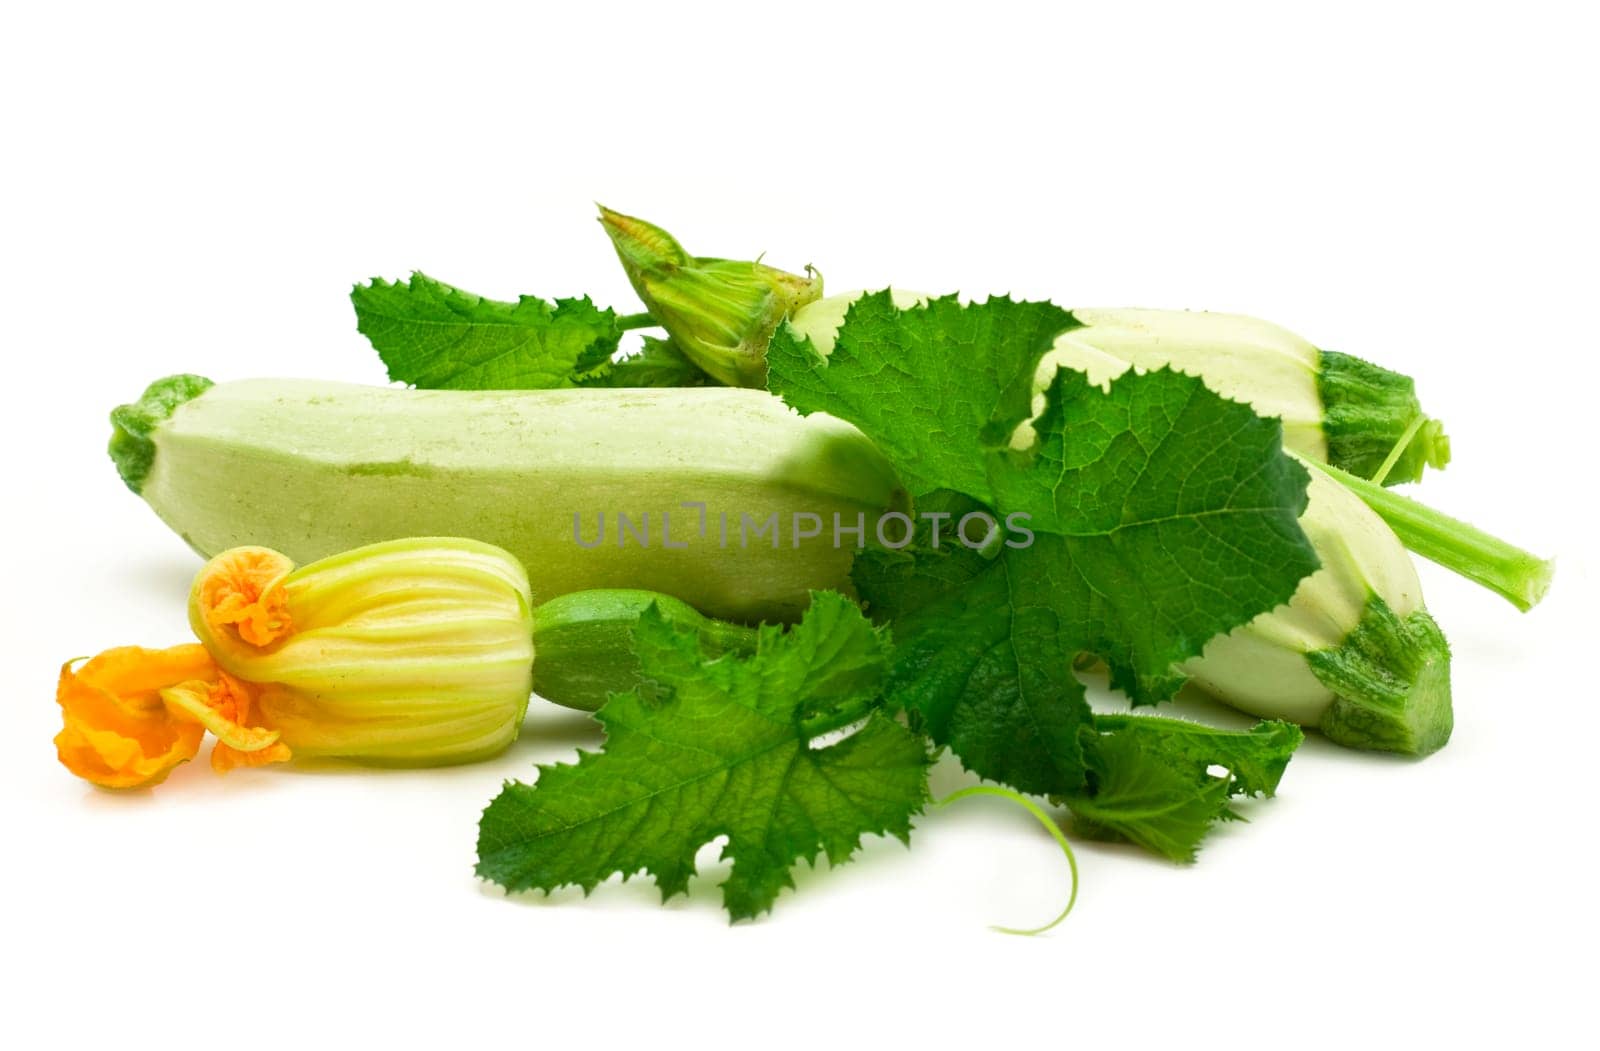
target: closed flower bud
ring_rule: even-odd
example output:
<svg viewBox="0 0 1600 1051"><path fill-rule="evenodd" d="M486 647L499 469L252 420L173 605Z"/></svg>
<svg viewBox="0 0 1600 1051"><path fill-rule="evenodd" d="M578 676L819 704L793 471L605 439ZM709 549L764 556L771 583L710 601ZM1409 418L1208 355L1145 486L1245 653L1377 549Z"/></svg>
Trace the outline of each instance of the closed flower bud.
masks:
<svg viewBox="0 0 1600 1051"><path fill-rule="evenodd" d="M252 686L259 717L294 754L344 757L395 765L428 765L473 761L501 751L517 737L531 690L533 647L529 583L521 564L500 548L468 540L427 538L378 543L296 568L285 556L266 548L235 548L213 558L197 576L190 598L190 625L222 671Z"/></svg>
<svg viewBox="0 0 1600 1051"><path fill-rule="evenodd" d="M294 755L333 756L391 765L431 765L472 761L500 752L516 737L532 690L533 624L528 581L519 562L499 548L470 540L423 538L371 545L296 568L286 556L262 547L235 547L213 558L196 577L190 597L190 620L201 642L162 649L115 647L84 663L63 665L56 692L64 724L55 741L60 761L73 773L106 788L135 788L159 784L177 765L195 757L207 730L217 738L210 761L215 771L286 761Z"/></svg>
<svg viewBox="0 0 1600 1051"><path fill-rule="evenodd" d="M764 387L766 352L773 330L793 311L820 298L823 278L808 265L804 277L752 261L691 257L667 231L639 219L601 208L601 221L637 294L687 357L720 382L733 386Z"/></svg>

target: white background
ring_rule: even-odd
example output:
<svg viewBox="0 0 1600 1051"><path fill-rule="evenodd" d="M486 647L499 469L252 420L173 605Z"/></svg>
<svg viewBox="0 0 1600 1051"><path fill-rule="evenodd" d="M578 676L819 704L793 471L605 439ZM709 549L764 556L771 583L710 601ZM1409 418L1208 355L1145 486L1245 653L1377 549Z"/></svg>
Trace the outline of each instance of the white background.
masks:
<svg viewBox="0 0 1600 1051"><path fill-rule="evenodd" d="M1594 32L1576 12L1538 4L1226 9L989 3L869 13L830 5L520 5L32 5L0 23L3 343L3 674L0 1028L29 1046L501 1045L926 1046L1332 1046L1460 1037L1562 1047L1592 1031L1595 640L1592 493L1597 265ZM247 770L219 780L197 761L150 794L96 792L55 765L53 682L60 660L118 644L184 641L183 596L197 560L118 481L104 454L107 410L170 371L383 381L345 299L352 281L417 269L487 295L587 293L626 310L635 304L592 214L592 200L661 221L696 252L821 266L832 290L874 285L1248 312L1418 376L1426 408L1449 424L1456 462L1426 485L1427 500L1561 561L1552 597L1530 616L1425 565L1428 603L1455 646L1456 739L1423 764L1350 754L1312 740L1250 824L1224 828L1188 870L1119 848L1082 844L1078 911L1047 938L1003 938L984 924L1038 922L1061 904L1063 860L1029 818L982 800L923 818L910 849L875 840L853 866L801 874L770 919L729 928L710 877L665 909L646 880L513 902L472 878L475 819L500 782L597 740L583 720L536 705L522 740L498 762L441 772Z"/></svg>

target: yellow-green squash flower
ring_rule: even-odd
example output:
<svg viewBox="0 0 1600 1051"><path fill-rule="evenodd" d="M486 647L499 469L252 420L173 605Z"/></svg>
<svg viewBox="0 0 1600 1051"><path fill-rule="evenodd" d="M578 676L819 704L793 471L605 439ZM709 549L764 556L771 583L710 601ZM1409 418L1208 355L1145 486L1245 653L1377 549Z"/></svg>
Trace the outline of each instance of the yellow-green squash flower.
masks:
<svg viewBox="0 0 1600 1051"><path fill-rule="evenodd" d="M286 556L262 547L233 548L210 560L195 578L190 600L190 622L201 642L159 650L123 646L62 669L57 691L64 727L56 738L58 757L73 773L106 787L131 788L156 784L197 753L206 730L218 737L210 759L215 770L283 761L294 755L335 756L391 765L431 765L472 761L500 752L516 738L531 693L533 645L529 584L520 563L499 548L469 540L422 538L371 545L296 568Z"/></svg>
<svg viewBox="0 0 1600 1051"><path fill-rule="evenodd" d="M529 581L521 565L501 548L463 539L421 538L373 544L295 568L287 557L266 548L236 548L216 556L197 574L189 604L191 627L223 672L257 686L260 715L294 753L409 765L468 762L500 752L516 738L530 696L534 655Z"/></svg>
<svg viewBox="0 0 1600 1051"><path fill-rule="evenodd" d="M822 297L822 276L808 265L804 277L753 261L690 256L671 234L656 225L601 207L600 219L637 294L687 357L712 377L729 386L765 387L766 377L765 353L775 327L795 310Z"/></svg>

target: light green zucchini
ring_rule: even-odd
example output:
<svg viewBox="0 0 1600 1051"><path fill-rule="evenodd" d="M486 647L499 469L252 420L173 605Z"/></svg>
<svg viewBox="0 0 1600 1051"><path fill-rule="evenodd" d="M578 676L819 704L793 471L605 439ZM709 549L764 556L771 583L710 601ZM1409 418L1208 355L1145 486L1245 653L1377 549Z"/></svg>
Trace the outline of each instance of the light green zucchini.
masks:
<svg viewBox="0 0 1600 1051"><path fill-rule="evenodd" d="M1317 729L1342 746L1423 756L1446 744L1453 728L1449 648L1443 633L1424 607L1420 581L1403 545L1377 514L1315 464L1302 459L1310 473L1307 509L1299 521L1323 565L1303 580L1289 602L1208 643L1200 656L1182 666L1196 685L1234 708L1265 717L1286 719Z"/></svg>
<svg viewBox="0 0 1600 1051"><path fill-rule="evenodd" d="M111 455L129 486L202 556L245 544L267 546L303 563L373 542L412 536L463 536L504 547L523 562L534 585L533 601L591 588L647 589L675 596L710 616L739 621L795 619L814 588L850 591L848 571L859 535L870 543L879 513L906 505L893 470L870 442L851 426L822 414L802 418L766 392L731 388L482 392L428 391L277 379L212 384L198 377L177 375L152 384L140 401L114 411Z"/></svg>
<svg viewBox="0 0 1600 1051"><path fill-rule="evenodd" d="M1043 406L1042 392L1060 366L1085 372L1093 383L1104 383L1131 367L1146 371L1167 367L1201 378L1211 390L1282 421L1284 448L1315 461L1389 485L1420 480L1426 466L1441 470L1450 460L1450 445L1440 422L1423 414L1411 378L1353 356L1320 349L1284 328L1255 318L1221 313L1148 309L1073 309L1080 326L1061 334L1038 365L1036 411ZM863 292L850 291L798 307L787 323L823 354L829 353L849 307ZM928 300L923 293L892 289L894 305L905 310Z"/></svg>

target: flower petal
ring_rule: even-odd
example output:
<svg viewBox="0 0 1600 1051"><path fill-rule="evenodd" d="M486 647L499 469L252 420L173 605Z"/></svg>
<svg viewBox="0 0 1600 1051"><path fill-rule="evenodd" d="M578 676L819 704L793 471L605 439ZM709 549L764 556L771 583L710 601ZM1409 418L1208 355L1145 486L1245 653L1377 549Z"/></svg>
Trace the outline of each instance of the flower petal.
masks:
<svg viewBox="0 0 1600 1051"><path fill-rule="evenodd" d="M161 692L162 700L179 715L195 719L219 738L212 749L210 761L214 772L223 773L241 766L257 766L287 761L293 756L290 748L282 742L278 731L261 724L260 706L257 702L257 686L220 671L215 683L189 682Z"/></svg>
<svg viewBox="0 0 1600 1051"><path fill-rule="evenodd" d="M192 719L214 734L222 743L239 752L256 752L275 744L279 738L278 731L251 723L252 695L249 685L221 672L217 682L189 681L161 691L161 698L178 717Z"/></svg>
<svg viewBox="0 0 1600 1051"><path fill-rule="evenodd" d="M63 713L63 729L55 738L59 761L77 775L104 787L129 788L160 783L175 766L194 757L205 731L200 724L173 716L162 703L159 691L181 681L215 679L219 674L203 647L191 644L160 650L126 646L106 651L74 670L70 661L62 666L56 696Z"/></svg>
<svg viewBox="0 0 1600 1051"><path fill-rule="evenodd" d="M240 767L252 767L287 761L293 757L289 747L280 741L255 750L240 750L219 739L213 747L210 759L212 769L217 773L225 773L232 769Z"/></svg>
<svg viewBox="0 0 1600 1051"><path fill-rule="evenodd" d="M262 547L237 547L224 552L207 563L195 581L193 595L200 612L213 632L219 634L229 627L244 642L257 647L268 646L294 631L283 580L294 568L293 562L278 552Z"/></svg>

